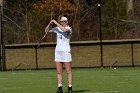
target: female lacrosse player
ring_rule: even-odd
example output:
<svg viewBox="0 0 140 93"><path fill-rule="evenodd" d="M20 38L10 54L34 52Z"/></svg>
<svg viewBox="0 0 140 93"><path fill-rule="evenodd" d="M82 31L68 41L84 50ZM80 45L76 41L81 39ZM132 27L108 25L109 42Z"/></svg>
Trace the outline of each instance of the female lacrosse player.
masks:
<svg viewBox="0 0 140 93"><path fill-rule="evenodd" d="M68 93L72 93L72 76L71 65L72 57L71 59L71 54L70 50L71 52L70 43L70 38L72 33L72 29L68 26L68 19L65 17L61 17L60 22L59 24L57 21L53 20L50 21L50 24L54 24L57 26L51 29L53 30L48 31L51 32L55 32L57 35L57 42L55 50L55 60L57 71L58 84L58 88L57 93L63 93L62 86L62 76L63 68L63 64L65 65L66 73L67 71L68 82L69 86L68 84Z"/></svg>

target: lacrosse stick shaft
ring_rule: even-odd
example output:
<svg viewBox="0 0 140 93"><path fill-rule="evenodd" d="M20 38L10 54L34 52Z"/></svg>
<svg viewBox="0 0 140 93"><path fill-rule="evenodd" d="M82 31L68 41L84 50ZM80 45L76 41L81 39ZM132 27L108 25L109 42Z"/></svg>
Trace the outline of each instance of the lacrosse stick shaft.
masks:
<svg viewBox="0 0 140 93"><path fill-rule="evenodd" d="M45 29L45 33L41 40L39 42L37 47L38 49L40 45L42 40L45 38L49 30L50 24L50 22Z"/></svg>

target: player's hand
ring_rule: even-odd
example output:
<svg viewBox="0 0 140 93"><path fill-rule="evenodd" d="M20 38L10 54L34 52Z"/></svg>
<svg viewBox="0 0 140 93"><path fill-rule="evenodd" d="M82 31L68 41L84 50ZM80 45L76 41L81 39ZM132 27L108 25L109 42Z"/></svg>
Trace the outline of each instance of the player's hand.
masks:
<svg viewBox="0 0 140 93"><path fill-rule="evenodd" d="M51 23L57 24L56 20L51 20L50 23L53 24Z"/></svg>

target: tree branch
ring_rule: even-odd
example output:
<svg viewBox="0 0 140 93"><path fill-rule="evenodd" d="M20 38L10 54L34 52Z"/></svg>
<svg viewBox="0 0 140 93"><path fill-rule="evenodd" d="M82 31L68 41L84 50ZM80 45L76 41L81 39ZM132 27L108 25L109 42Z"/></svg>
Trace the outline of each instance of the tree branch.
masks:
<svg viewBox="0 0 140 93"><path fill-rule="evenodd" d="M17 24L16 23L16 22L12 20L12 19L5 15L4 16L4 17L11 21L13 23L19 28L22 30L26 30Z"/></svg>
<svg viewBox="0 0 140 93"><path fill-rule="evenodd" d="M114 18L112 19L119 20L125 22L132 23L136 23L140 24L140 22L135 20L128 20L116 18Z"/></svg>

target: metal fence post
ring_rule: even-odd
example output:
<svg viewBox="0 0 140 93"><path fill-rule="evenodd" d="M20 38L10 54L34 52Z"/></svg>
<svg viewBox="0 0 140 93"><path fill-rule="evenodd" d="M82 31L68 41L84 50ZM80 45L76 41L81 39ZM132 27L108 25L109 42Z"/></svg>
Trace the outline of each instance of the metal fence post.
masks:
<svg viewBox="0 0 140 93"><path fill-rule="evenodd" d="M102 26L101 21L101 2L102 1L98 0L98 4L99 14L99 21L100 29L99 27L100 33L100 53L101 57L100 55L101 65L102 69L104 67L103 60L103 50L102 37L102 31L101 27L102 29L101 24Z"/></svg>
<svg viewBox="0 0 140 93"><path fill-rule="evenodd" d="M133 45L135 44L131 43L131 54L132 58L131 56L132 60L132 67L136 66L134 64L134 49Z"/></svg>
<svg viewBox="0 0 140 93"><path fill-rule="evenodd" d="M38 50L37 46L35 46L35 50L36 62L36 70L38 70Z"/></svg>
<svg viewBox="0 0 140 93"><path fill-rule="evenodd" d="M0 0L0 69L3 71L7 70L6 69L5 56L5 48L3 40L3 0Z"/></svg>

